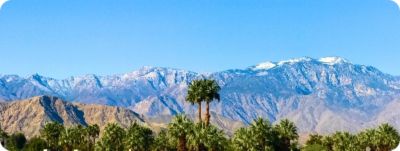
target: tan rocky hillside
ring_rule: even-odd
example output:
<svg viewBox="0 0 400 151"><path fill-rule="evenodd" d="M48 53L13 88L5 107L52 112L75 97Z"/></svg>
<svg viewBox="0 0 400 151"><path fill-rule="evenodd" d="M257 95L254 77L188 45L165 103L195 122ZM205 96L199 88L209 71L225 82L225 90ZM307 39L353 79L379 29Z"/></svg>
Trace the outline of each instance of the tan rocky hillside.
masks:
<svg viewBox="0 0 400 151"><path fill-rule="evenodd" d="M75 125L91 125L95 124L99 125L101 129L104 128L107 123L117 123L126 128L135 121L152 129L157 132L161 129L166 128L168 124L174 116L169 115L150 117L152 118L141 116L131 110L120 107L116 107L101 105L91 104L73 103L62 100L56 97L44 96L38 96L28 99L6 103L0 102L0 118L1 128L10 133L22 132L29 138L39 134L41 128L48 122L55 121L63 124L67 127ZM234 130L244 126L243 122L230 120L212 112L211 123L223 130L229 135L233 134ZM196 121L197 120L194 115L189 115L189 117Z"/></svg>
<svg viewBox="0 0 400 151"><path fill-rule="evenodd" d="M0 119L1 127L8 133L22 132L28 137L32 137L39 134L40 129L48 122L55 121L63 124L68 127L74 125L88 125L97 124L102 128L108 123L117 123L125 127L136 121L143 124L145 122L139 116L139 115L130 110L118 107L113 107L101 105L90 105L75 103L65 102L56 97L41 96L19 101L15 101L11 103L0 103Z"/></svg>

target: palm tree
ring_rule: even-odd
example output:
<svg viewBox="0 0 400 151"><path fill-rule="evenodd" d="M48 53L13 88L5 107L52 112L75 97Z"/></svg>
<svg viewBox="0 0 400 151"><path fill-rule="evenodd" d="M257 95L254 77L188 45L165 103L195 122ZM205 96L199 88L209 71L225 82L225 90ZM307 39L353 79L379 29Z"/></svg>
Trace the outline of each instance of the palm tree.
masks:
<svg viewBox="0 0 400 151"><path fill-rule="evenodd" d="M71 151L73 148L74 140L78 140L79 139L75 139L73 135L74 131L72 128L67 128L61 133L60 140L60 144L64 151Z"/></svg>
<svg viewBox="0 0 400 151"><path fill-rule="evenodd" d="M47 144L46 141L38 137L33 137L35 138L31 138L25 146L23 150L26 151L36 151L43 150L47 148Z"/></svg>
<svg viewBox="0 0 400 151"><path fill-rule="evenodd" d="M226 145L228 142L223 132L214 126L208 126L204 123L199 123L194 126L192 134L188 136L188 141L189 147L193 150L199 151L203 151L208 150L208 151L225 150L227 146Z"/></svg>
<svg viewBox="0 0 400 151"><path fill-rule="evenodd" d="M168 133L167 131L163 129L159 133L156 137L153 144L152 145L152 151L168 151L173 150L173 149L176 145L174 146L172 142L171 144L171 139L168 138Z"/></svg>
<svg viewBox="0 0 400 151"><path fill-rule="evenodd" d="M99 137L100 129L98 125L96 124L94 125L90 125L87 127L85 129L87 137L88 147L87 149L89 150L93 150L94 149L95 141L96 143L96 138L98 138Z"/></svg>
<svg viewBox="0 0 400 151"><path fill-rule="evenodd" d="M49 146L48 147L52 150L57 150L58 146L59 147L58 143L61 135L64 130L65 129L63 125L56 122L51 122L46 124L45 124L44 128L41 130L41 134L42 138L44 138Z"/></svg>
<svg viewBox="0 0 400 151"><path fill-rule="evenodd" d="M333 151L333 146L334 142L333 144L333 138L330 136L326 136L322 138L322 145L329 151Z"/></svg>
<svg viewBox="0 0 400 151"><path fill-rule="evenodd" d="M226 150L227 148L228 141L226 137L225 136L224 132L220 130L214 126L202 126L203 129L205 129L205 141L203 142L205 147L209 150L207 151L213 151Z"/></svg>
<svg viewBox="0 0 400 151"><path fill-rule="evenodd" d="M201 104L204 99L204 88L203 84L202 84L204 80L194 80L189 84L187 98L186 96L186 101L187 101L193 104L198 104L198 116L199 122L202 122L202 106Z"/></svg>
<svg viewBox="0 0 400 151"><path fill-rule="evenodd" d="M192 133L192 130L194 125L192 121L185 116L183 115L176 115L178 116L174 117L171 123L169 123L168 128L168 133L170 136L178 141L177 147L178 151L186 151L188 150L186 144L187 146L187 139L188 135Z"/></svg>
<svg viewBox="0 0 400 151"><path fill-rule="evenodd" d="M232 139L232 143L234 150L241 151L247 150L251 150L252 146L252 141L250 133L248 129L249 128L241 128L237 130L236 130Z"/></svg>
<svg viewBox="0 0 400 151"><path fill-rule="evenodd" d="M364 131L359 133L357 136L357 141L359 142L360 148L364 150L368 148L371 150L369 151L377 151L378 147L378 143L379 139L377 131L374 129L368 129Z"/></svg>
<svg viewBox="0 0 400 151"><path fill-rule="evenodd" d="M60 143L59 144L63 147L65 151L71 151L74 149L76 149L83 150L85 146L86 142L84 132L85 134L84 128L80 125L77 126L68 128L65 128L63 132L61 133L60 140L59 139Z"/></svg>
<svg viewBox="0 0 400 151"><path fill-rule="evenodd" d="M258 118L251 124L249 128L251 137L255 144L253 148L256 150L270 150L274 148L274 142L276 142L276 137L277 135L273 129L272 126L269 121L265 120L261 118Z"/></svg>
<svg viewBox="0 0 400 151"><path fill-rule="evenodd" d="M206 126L208 126L210 122L210 118L209 105L213 100L220 100L220 96L219 92L221 89L217 82L214 80L209 80L205 79L207 80L203 80L203 84L205 88L204 88L206 92L205 93L205 99L204 97L206 104L206 121L205 119Z"/></svg>
<svg viewBox="0 0 400 151"><path fill-rule="evenodd" d="M378 143L378 147L380 151L389 151L394 148L397 147L399 140L400 142L400 138L399 134L396 129L388 124L383 124L377 128L377 132L379 139Z"/></svg>
<svg viewBox="0 0 400 151"><path fill-rule="evenodd" d="M311 145L320 144L318 145L323 145L323 136L316 134L311 134L310 133L309 138L306 143L307 146Z"/></svg>
<svg viewBox="0 0 400 151"><path fill-rule="evenodd" d="M205 137L207 137L206 127L204 123L198 123L193 126L192 132L191 134L187 136L188 145L190 149L190 150L201 151L205 151L206 149L204 145L205 140L208 139Z"/></svg>
<svg viewBox="0 0 400 151"><path fill-rule="evenodd" d="M274 127L275 130L278 134L280 141L278 147L279 145L279 150L285 151L289 151L292 146L292 143L297 141L299 136L297 132L297 128L296 128L295 124L287 119L283 119L285 120L281 120L279 124Z"/></svg>
<svg viewBox="0 0 400 151"><path fill-rule="evenodd" d="M333 150L338 151L346 150L347 151L357 151L361 150L361 149L357 143L357 141L356 136L353 135L347 132L337 132L332 136L333 142Z"/></svg>
<svg viewBox="0 0 400 151"><path fill-rule="evenodd" d="M112 123L111 124L107 124L107 125L104 130L103 136L101 138L98 143L97 150L108 151L123 151L124 149L123 139L125 136L125 130L118 125L119 124Z"/></svg>
<svg viewBox="0 0 400 151"><path fill-rule="evenodd" d="M273 130L272 126L268 121L261 118L257 118L249 127L245 128L242 128L236 131L232 140L233 146L235 150L239 151L243 150L256 151L261 151L276 150L274 144L276 142L277 136L276 132Z"/></svg>
<svg viewBox="0 0 400 151"><path fill-rule="evenodd" d="M144 127L140 125L135 122L135 123L130 126L127 131L127 134L124 141L125 147L125 148L130 150L133 151L145 151L150 150L151 144L153 143L154 139L153 133L152 130L146 127Z"/></svg>

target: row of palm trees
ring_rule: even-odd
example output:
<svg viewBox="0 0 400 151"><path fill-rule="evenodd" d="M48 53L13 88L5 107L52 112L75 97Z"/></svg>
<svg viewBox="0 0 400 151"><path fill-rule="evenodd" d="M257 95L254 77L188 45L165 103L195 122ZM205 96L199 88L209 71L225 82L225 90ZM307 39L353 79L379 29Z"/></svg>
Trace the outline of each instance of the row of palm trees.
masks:
<svg viewBox="0 0 400 151"><path fill-rule="evenodd" d="M399 145L400 137L396 129L388 124L381 124L378 128L374 129L368 129L358 133L359 134L353 134L346 132L337 132L331 135L323 136L318 134L314 134L310 135L305 147L304 150L309 151L319 150L332 151L338 151L342 150L349 151L359 151L363 150L376 151L390 151L395 148Z"/></svg>
<svg viewBox="0 0 400 151"><path fill-rule="evenodd" d="M57 151L72 151L74 148L82 151L147 151L301 151L363 151L367 150L372 151L389 151L396 147L400 139L398 132L391 126L387 124L383 124L374 129L368 129L356 134L352 134L347 132L337 132L331 135L327 135L311 134L304 146L298 143L299 135L296 127L294 123L288 120L282 120L278 123L274 125L267 120L260 118L255 120L249 126L236 130L233 136L228 136L221 130L211 124L207 126L205 123L196 123L184 115L178 115L168 124L167 128L156 133L146 126L136 123L131 124L128 128L124 128L117 124L113 123L107 124L99 136L100 132L97 125L92 125L85 127L79 125L67 128L61 124L55 123L47 123L40 133L39 137L35 137L27 140L23 134L19 133L8 136L7 134L0 130L1 136L7 138L6 147L11 151L39 151L45 149Z"/></svg>
<svg viewBox="0 0 400 151"><path fill-rule="evenodd" d="M99 126L95 125L91 125L84 127L80 125L67 128L63 125L55 122L50 122L45 125L40 131L40 135L32 138L28 140L23 133L17 133L9 135L0 129L0 140L5 140L5 147L11 151L38 151L46 149L53 150L59 150L72 151L73 149L86 150L94 150L96 140L99 136L100 130Z"/></svg>

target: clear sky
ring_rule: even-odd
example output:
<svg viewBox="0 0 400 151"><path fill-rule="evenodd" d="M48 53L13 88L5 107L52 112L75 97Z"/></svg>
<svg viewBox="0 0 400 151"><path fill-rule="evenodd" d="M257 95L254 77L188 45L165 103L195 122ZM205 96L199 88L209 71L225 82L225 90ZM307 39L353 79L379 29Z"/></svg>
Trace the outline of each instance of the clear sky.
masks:
<svg viewBox="0 0 400 151"><path fill-rule="evenodd" d="M129 72L146 65L179 68L202 72L211 72L234 68L243 68L265 61L276 61L305 56L317 58L327 56L340 56L358 64L372 65L387 73L400 75L400 11L396 4L388 0L11 0L4 5L0 11L0 73L25 76L35 73L57 78L61 78L92 73L104 75Z"/></svg>

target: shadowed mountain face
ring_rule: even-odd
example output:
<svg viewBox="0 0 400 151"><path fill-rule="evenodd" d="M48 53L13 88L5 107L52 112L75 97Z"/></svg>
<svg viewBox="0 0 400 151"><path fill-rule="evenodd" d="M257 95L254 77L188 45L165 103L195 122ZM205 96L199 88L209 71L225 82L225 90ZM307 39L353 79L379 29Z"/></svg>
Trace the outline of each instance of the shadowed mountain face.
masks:
<svg viewBox="0 0 400 151"><path fill-rule="evenodd" d="M39 95L47 95L56 96L66 100L74 100L82 102L124 107L128 108L147 117L169 116L184 112L191 114L196 112L196 107L184 102L188 83L194 79L205 77L216 79L222 87L221 94L221 101L213 103L211 109L214 114L233 121L240 121L247 123L258 117L268 118L273 122L283 118L288 118L297 123L300 132L306 133L311 132L329 133L338 130L356 131L362 128L372 126L384 122L389 122L400 128L397 118L400 112L394 109L400 106L397 99L400 93L400 78L385 74L373 67L353 64L342 58L334 57L328 57L319 59L301 58L278 62L267 62L244 69L238 69L206 74L200 74L188 71L168 68L146 67L130 73L120 75L106 76L90 75L59 80L35 75L25 78L9 75L0 75L0 100L9 101L23 99ZM50 108L48 112L56 110ZM51 117L55 119L60 117Z"/></svg>

